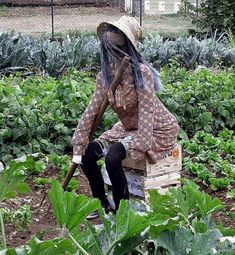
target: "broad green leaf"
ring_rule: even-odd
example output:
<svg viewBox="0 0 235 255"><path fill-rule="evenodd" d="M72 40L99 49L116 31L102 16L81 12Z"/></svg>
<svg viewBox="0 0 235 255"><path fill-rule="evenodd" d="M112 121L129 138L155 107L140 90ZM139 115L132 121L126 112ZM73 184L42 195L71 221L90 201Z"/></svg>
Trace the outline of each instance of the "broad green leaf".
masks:
<svg viewBox="0 0 235 255"><path fill-rule="evenodd" d="M197 254L204 255L208 255L208 252L212 252L212 249L216 247L216 244L218 244L220 239L222 236L222 234L216 229L211 229L213 230L209 230L205 233L197 233L194 237L191 246L191 250L190 255L199 255Z"/></svg>
<svg viewBox="0 0 235 255"><path fill-rule="evenodd" d="M177 215L175 214L174 209L174 205L172 197L168 194L161 195L157 190L150 190L149 193L150 198L149 199L150 207L152 211L156 214L158 213L168 215L173 217Z"/></svg>
<svg viewBox="0 0 235 255"><path fill-rule="evenodd" d="M192 227L194 228L195 232L200 233L206 233L204 232L208 231L208 226L205 222L201 221L200 221L195 218L192 223Z"/></svg>
<svg viewBox="0 0 235 255"><path fill-rule="evenodd" d="M85 237L86 240L83 244L84 249L88 251L91 254L103 255L104 254L103 252L107 250L110 244L107 242L109 241L107 237L105 236L104 235L104 231L103 231L100 229L98 229L88 221L86 221L86 223L88 227L89 228L85 230L83 234L83 238ZM81 238L80 238L76 240L79 240L81 243Z"/></svg>
<svg viewBox="0 0 235 255"><path fill-rule="evenodd" d="M174 188L170 189L170 191L173 196L175 200L176 205L178 205L178 212L180 212L183 216L184 214L185 219L188 220L189 216L192 212L193 208L194 210L196 206L196 204L195 200L192 195L193 188L189 186L185 186L181 189Z"/></svg>
<svg viewBox="0 0 235 255"><path fill-rule="evenodd" d="M193 238L193 236L190 230L185 228L180 228L173 231L165 231L161 233L157 239L157 241L158 245L166 249L169 255L188 255L188 251L190 251L190 244Z"/></svg>
<svg viewBox="0 0 235 255"><path fill-rule="evenodd" d="M189 138L186 132L181 128L180 127L179 133L179 137L183 140L189 140Z"/></svg>
<svg viewBox="0 0 235 255"><path fill-rule="evenodd" d="M65 192L64 197L65 206L66 210L66 214L68 215L68 219L66 224L67 228L71 230L87 217L90 213L96 210L100 207L100 204L98 200L94 199L90 199L84 195L81 195L77 196L74 192L68 193L70 192Z"/></svg>
<svg viewBox="0 0 235 255"><path fill-rule="evenodd" d="M220 210L224 208L225 207L218 198L214 198L214 199L209 195L204 192L193 190L192 193L198 205L198 208L200 213L202 217L205 217L207 215Z"/></svg>
<svg viewBox="0 0 235 255"><path fill-rule="evenodd" d="M15 248L11 248L4 250L0 251L0 255L27 255L28 253L27 254L27 249L25 248L19 248L13 249Z"/></svg>
<svg viewBox="0 0 235 255"><path fill-rule="evenodd" d="M170 216L160 214L156 214L153 218L149 232L149 233L153 238L157 238L159 235L161 233L168 230L172 231L176 229L179 224L179 218L178 216L172 217L168 217Z"/></svg>
<svg viewBox="0 0 235 255"><path fill-rule="evenodd" d="M31 156L27 158L22 162L11 161L9 165L4 171L0 173L0 202L5 198L10 197L14 197L17 193L17 192L25 194L26 193L30 191L29 185L24 182L24 181L26 177L22 171L23 169L32 168L34 164L34 160Z"/></svg>
<svg viewBox="0 0 235 255"><path fill-rule="evenodd" d="M233 236L231 237L235 236L235 228L233 227L225 227L221 221L217 227L223 235L224 236Z"/></svg>
<svg viewBox="0 0 235 255"><path fill-rule="evenodd" d="M64 199L63 201L64 192L59 182L57 181L53 181L52 184L52 186L48 193L49 195L50 201L52 205L53 210L58 223L62 227L67 221L66 208L64 208Z"/></svg>
<svg viewBox="0 0 235 255"><path fill-rule="evenodd" d="M31 255L53 255L57 254L59 255L70 254L70 255L74 254L75 250L73 244L68 240L55 240L57 239L46 241L40 241L40 240L36 238L32 238L29 243L30 250L31 251L26 254Z"/></svg>
<svg viewBox="0 0 235 255"><path fill-rule="evenodd" d="M124 255L129 253L127 252L130 252L139 245L143 243L144 240L146 240L147 236L135 235L134 237L127 239L118 243L119 244L115 246L113 253L113 255Z"/></svg>
<svg viewBox="0 0 235 255"><path fill-rule="evenodd" d="M179 106L179 104L174 100L170 98L168 98L167 101L168 109L173 112L176 112Z"/></svg>
<svg viewBox="0 0 235 255"><path fill-rule="evenodd" d="M128 201L122 200L116 215L116 240L122 240L127 239L138 234L143 231L149 226L148 215L147 213L141 212L136 212L132 210L128 207ZM135 223L138 222L138 224Z"/></svg>
<svg viewBox="0 0 235 255"><path fill-rule="evenodd" d="M212 116L211 112L206 112L201 114L200 114L197 119L198 122L201 127L203 127L209 124L210 124L212 117Z"/></svg>
<svg viewBox="0 0 235 255"><path fill-rule="evenodd" d="M98 210L101 217L102 225L96 228L95 228L88 223L91 232L93 236L88 239L86 243L86 250L93 251L94 252L90 254L106 254L104 255L113 254L124 254L129 252L142 242L144 238L146 238L144 233L143 233L150 224L151 220L147 213L135 211L130 207L128 201L122 199L121 201L119 209L115 215L110 214L106 215L103 210ZM88 246L88 241L90 241L90 250ZM95 253L95 249L97 249Z"/></svg>
<svg viewBox="0 0 235 255"><path fill-rule="evenodd" d="M211 229L204 233L199 233L193 234L190 229L183 228L179 228L174 231L166 231L161 233L157 239L158 245L162 247L167 251L169 255L198 255L198 254L202 255L206 255L211 254L213 248L216 248L216 245L219 244L219 241L222 235L217 229Z"/></svg>
<svg viewBox="0 0 235 255"><path fill-rule="evenodd" d="M151 221L151 225L150 232L151 236L155 237L159 235L162 231L169 230L174 230L178 224L180 219L178 215L178 211L179 209L177 203L176 205L174 199L169 193L162 195L155 190L150 190L149 193L150 197L149 201L150 201L151 214L150 212Z"/></svg>
<svg viewBox="0 0 235 255"><path fill-rule="evenodd" d="M26 183L19 183L16 188L19 193L24 194L28 194L30 192L30 188L28 184Z"/></svg>
<svg viewBox="0 0 235 255"><path fill-rule="evenodd" d="M73 192L64 192L59 182L55 180L52 182L52 186L49 192L49 196L57 221L61 228L64 224L68 230L72 230L73 228L77 226L92 212L98 209L100 205L99 201L95 199L90 199L83 195L77 195Z"/></svg>

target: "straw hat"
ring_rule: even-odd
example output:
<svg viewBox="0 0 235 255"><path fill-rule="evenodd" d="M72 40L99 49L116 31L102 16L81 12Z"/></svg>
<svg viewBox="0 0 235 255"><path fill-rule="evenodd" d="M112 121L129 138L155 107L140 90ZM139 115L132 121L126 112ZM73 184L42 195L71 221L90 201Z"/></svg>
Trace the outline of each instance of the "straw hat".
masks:
<svg viewBox="0 0 235 255"><path fill-rule="evenodd" d="M130 41L134 47L138 50L137 47L138 41L141 39L142 35L142 27L140 26L138 21L133 17L126 16L122 16L118 21L110 22L103 22L98 25L97 30L97 34L100 39L105 31L107 30L108 25L112 25L116 27L124 33Z"/></svg>

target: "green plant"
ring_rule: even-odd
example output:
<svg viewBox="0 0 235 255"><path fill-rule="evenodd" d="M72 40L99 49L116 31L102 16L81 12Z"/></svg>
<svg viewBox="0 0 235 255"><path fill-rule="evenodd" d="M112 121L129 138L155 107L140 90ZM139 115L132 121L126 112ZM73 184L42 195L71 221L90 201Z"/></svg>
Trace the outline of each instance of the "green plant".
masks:
<svg viewBox="0 0 235 255"><path fill-rule="evenodd" d="M171 231L161 233L157 239L158 249L163 248L166 254L172 255L176 254L187 255L185 254L193 255L200 254L204 255L213 254L225 254L220 252L228 252L228 251L232 252L233 248L229 249L223 247L221 250L220 239L222 236L218 230L214 229L210 229L206 231L201 233L195 232L189 229L183 227L179 227L175 231L169 232ZM219 249L219 253L217 253L217 249ZM233 253L224 253L227 254L231 254Z"/></svg>
<svg viewBox="0 0 235 255"><path fill-rule="evenodd" d="M234 24L235 22L235 4L233 0L206 0L201 3L201 7L200 10L201 16L199 20L198 19L198 23L200 27L214 30L225 31L230 32L234 34L235 32Z"/></svg>
<svg viewBox="0 0 235 255"><path fill-rule="evenodd" d="M28 168L32 168L34 163L32 156L30 156L23 162L19 162L11 161L8 166L4 171L0 173L0 204L4 199L11 198L17 195L17 193L27 194L30 190L29 185L25 183L26 176L24 170Z"/></svg>
<svg viewBox="0 0 235 255"><path fill-rule="evenodd" d="M228 45L232 46L230 47L235 47L235 36L231 34L229 34L228 43Z"/></svg>
<svg viewBox="0 0 235 255"><path fill-rule="evenodd" d="M15 248L10 248L6 250L0 251L0 255L8 254L25 255L33 255L31 254L43 255L47 254L48 255L52 255L56 254L60 255L64 255L65 253L69 255L74 255L75 253L75 249L72 243L68 240L55 239L53 240L42 241L35 237L32 237L30 241L29 240L28 245L19 248L13 249Z"/></svg>
<svg viewBox="0 0 235 255"><path fill-rule="evenodd" d="M227 192L227 196L225 197L230 198L235 198L235 189L233 189Z"/></svg>
<svg viewBox="0 0 235 255"><path fill-rule="evenodd" d="M0 206L4 199L8 199L16 196L18 194L16 193L27 194L30 190L29 185L24 182L26 176L24 172L25 169L30 168L33 166L34 162L32 156L29 156L25 161L21 162L19 162L11 161L5 170L3 170L0 174ZM4 247L6 247L5 231L4 227L4 223L2 215L2 211L0 209L0 223L1 227L2 245Z"/></svg>
<svg viewBox="0 0 235 255"><path fill-rule="evenodd" d="M51 178L45 178L39 177L34 179L34 183L38 186L43 186L49 184L51 184L52 180Z"/></svg>
<svg viewBox="0 0 235 255"><path fill-rule="evenodd" d="M97 200L88 198L82 195L77 195L73 192L64 192L58 181L53 181L49 195L57 221L62 230L61 234L61 238L47 241L41 241L36 238L32 238L28 244L18 249L6 249L0 253L2 255L7 253L27 255L34 254L64 254L65 250L67 255L78 254L87 255L91 254L106 255L123 255L127 253L140 254L185 254L195 255L197 250L202 254L212 254L207 252L214 248L217 253L214 254L230 254L235 247L227 241L220 242L223 236L222 232L228 235L233 235L234 231L226 229L222 226L217 227L210 219L211 214L224 208L221 202L218 198L212 199L209 195L199 191L199 187L192 182L185 180L184 185L182 189L172 188L167 194L162 195L155 191L150 191L150 206L138 201L128 201L122 200L119 208L116 214L106 214ZM98 209L102 224L96 227L84 219L92 211Z"/></svg>
<svg viewBox="0 0 235 255"><path fill-rule="evenodd" d="M190 140L183 141L183 149L189 155L184 157L184 162L183 164L186 170L191 174L198 177L199 180L210 186L212 190L225 190L230 188L230 185L234 183L235 172L233 147L234 143L233 131L229 131L227 128L219 133L219 137L215 137L202 131L197 132L194 137Z"/></svg>
<svg viewBox="0 0 235 255"><path fill-rule="evenodd" d="M71 37L67 36L63 41L62 45L64 49L64 51L66 55L66 66L69 67L74 67L79 69L82 68L88 70L94 68L96 68L99 64L99 45L98 41L94 35L91 35L87 33L82 33L84 34L81 34L77 37Z"/></svg>
<svg viewBox="0 0 235 255"><path fill-rule="evenodd" d="M17 229L21 229L19 230L26 229L32 222L32 214L31 209L29 205L26 205L22 206L17 210L14 212L12 220L13 220L15 225L16 225Z"/></svg>
<svg viewBox="0 0 235 255"><path fill-rule="evenodd" d="M57 181L53 181L51 190L49 191L49 195L56 218L60 226L62 227L64 226L70 231L80 223L87 216L92 212L99 208L99 202L96 200L89 200L83 195L78 196L73 192L64 192L61 186Z"/></svg>
<svg viewBox="0 0 235 255"><path fill-rule="evenodd" d="M63 72L65 68L65 64L66 58L65 54L61 45L59 41L53 41L47 40L43 42L38 42L34 43L31 52L30 57L33 64L42 71L43 75L49 75L53 77L59 78Z"/></svg>
<svg viewBox="0 0 235 255"><path fill-rule="evenodd" d="M229 130L226 128L222 130L219 134L220 137L225 141L227 141L233 137L233 135L234 131L230 130Z"/></svg>
<svg viewBox="0 0 235 255"><path fill-rule="evenodd" d="M29 41L18 33L13 32L9 33L0 32L0 69L4 69L8 67L25 66L29 57L30 45Z"/></svg>
<svg viewBox="0 0 235 255"><path fill-rule="evenodd" d="M230 186L230 180L227 178L210 178L209 180L211 184L211 189L214 190L224 190L229 188Z"/></svg>
<svg viewBox="0 0 235 255"><path fill-rule="evenodd" d="M51 40L47 38L34 38L30 36L23 36L15 32L5 33L0 33L0 49L2 49L0 56L0 67L1 73L7 75L20 73L24 76L31 75L35 72L45 76L50 76L59 78L71 68L76 68L80 70L91 70L95 72L100 69L100 60L99 43L93 34L81 33L76 36L65 36L57 40ZM205 38L200 40L191 36L182 36L172 40L166 38L156 33L148 33L139 45L140 51L145 59L150 62L158 69L169 64L172 58L176 58L180 65L190 69L194 69L199 65L210 67L220 64L222 66L231 66L235 64L235 50L231 41L232 39L226 41L222 40L223 34L217 38L217 32L209 38Z"/></svg>
<svg viewBox="0 0 235 255"><path fill-rule="evenodd" d="M11 159L20 157L24 155L40 152L63 154L65 149L71 147L71 136L76 125L89 100L94 88L94 80L91 76L81 72L75 71L70 71L68 76L64 76L61 80L56 80L52 78L30 77L25 78L12 76L0 80L0 156L2 161L6 163ZM40 169L35 168L34 171L40 171Z"/></svg>
<svg viewBox="0 0 235 255"><path fill-rule="evenodd" d="M82 68L88 70L93 68L97 66L99 61L98 46L98 42L94 35L84 34L80 34L79 37L74 37L66 36L62 41L62 43L58 41L50 41L49 39L42 41L35 41L32 45L30 57L33 65L40 69L43 74L49 75L53 77L59 78L65 70L66 68L70 68L72 67L81 69Z"/></svg>
<svg viewBox="0 0 235 255"><path fill-rule="evenodd" d="M160 67L168 63L175 53L175 44L173 41L167 40L165 40L165 42L163 37L156 33L149 33L145 36L144 40L140 46L140 51L147 61L154 63L155 67L159 68Z"/></svg>
<svg viewBox="0 0 235 255"><path fill-rule="evenodd" d="M67 155L63 155L51 154L48 157L49 165L52 165L53 167L57 167L60 169L59 180L63 181L65 177L69 170L69 168L71 164L71 157ZM73 178L72 178L67 188L67 191L77 190L79 187L79 183L77 179ZM45 180L39 179L37 182L42 184L46 182L51 183L52 180L51 179L47 179Z"/></svg>
<svg viewBox="0 0 235 255"><path fill-rule="evenodd" d="M235 79L234 72L229 73L221 71L219 74L215 74L205 68L192 73L186 72L184 74L184 78L182 78L180 73L180 80L174 81L172 84L172 80L169 76L168 69L164 68L162 71L162 78L165 85L165 90L158 94L159 97L171 112L173 112L176 116L182 129L187 133L188 137L192 137L197 131L205 131L209 133L213 133L215 135L225 128L233 130L235 123L234 119L235 103L233 96L234 84L235 84L234 79Z"/></svg>
<svg viewBox="0 0 235 255"><path fill-rule="evenodd" d="M2 209L4 222L12 222L15 226L17 230L25 230L32 222L32 214L31 207L28 205L22 205L24 206L20 206L18 209L14 210L5 208L6 209Z"/></svg>

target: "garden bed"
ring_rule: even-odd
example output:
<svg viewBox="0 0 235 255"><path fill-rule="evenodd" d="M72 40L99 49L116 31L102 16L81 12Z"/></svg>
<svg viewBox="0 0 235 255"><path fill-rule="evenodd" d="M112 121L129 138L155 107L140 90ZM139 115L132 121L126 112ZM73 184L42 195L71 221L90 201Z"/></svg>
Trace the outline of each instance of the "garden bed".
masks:
<svg viewBox="0 0 235 255"><path fill-rule="evenodd" d="M13 224L11 223L6 224L6 229L7 241L8 247L18 247L21 245L25 244L30 240L33 235L35 235L40 239L45 240L52 239L58 236L60 233L57 227L56 221L47 195L44 200L45 193L50 186L39 188L35 186L33 176L26 181L30 184L32 190L29 195L25 196L18 197L6 203L6 205L12 209L20 206L26 204L30 205L32 212L32 223L24 230L17 230ZM226 198L226 191L213 191L204 185L199 183L202 189L213 197L219 197L223 203L226 207L221 211L213 215L213 220L217 223L222 222L225 227L235 228L235 222L228 216L228 212L232 209L233 200ZM78 194L84 194L91 197L91 192L86 178L83 173L79 173L78 180L79 178L79 187L80 187L77 191ZM58 173L58 169L53 170L49 169L43 176L56 178ZM184 169L181 176L189 179L193 179ZM99 224L101 220L97 219L93 219L91 224Z"/></svg>

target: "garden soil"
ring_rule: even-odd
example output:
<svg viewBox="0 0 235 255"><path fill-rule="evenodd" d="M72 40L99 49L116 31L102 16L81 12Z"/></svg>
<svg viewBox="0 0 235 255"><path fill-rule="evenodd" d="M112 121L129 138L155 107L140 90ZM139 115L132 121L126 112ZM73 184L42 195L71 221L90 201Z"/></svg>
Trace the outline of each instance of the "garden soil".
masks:
<svg viewBox="0 0 235 255"><path fill-rule="evenodd" d="M9 223L6 224L6 235L7 243L8 247L18 247L21 245L26 244L29 239L35 234L39 239L44 240L52 239L59 236L60 232L57 225L47 194L49 186L45 186L41 188L35 186L33 180L35 177L32 176L27 180L32 190L30 194L26 196L22 196L12 199L4 204L2 205L9 208L17 208L21 205L27 204L31 206L33 216L32 223L27 229L19 231L13 224ZM221 212L217 213L213 216L214 221L219 223L221 220L226 227L235 227L235 222L230 219L227 214L231 210L233 202L232 199L226 198L226 192L218 191L216 192L211 190L204 185L200 184L202 190L210 194L211 196L220 198L226 206ZM90 197L91 193L87 180L83 173L79 173L77 177L75 177L79 179L79 188L77 191L78 194L84 194ZM42 177L51 177L55 178L59 173L60 169L48 167L45 171ZM183 169L182 173L182 177L192 179L191 175L190 177ZM90 221L94 224L100 224L99 218Z"/></svg>
<svg viewBox="0 0 235 255"><path fill-rule="evenodd" d="M111 7L103 6L99 7L87 6L68 6L56 6L54 10L53 29L55 36L60 36L68 33L72 34L83 31L95 32L98 24L104 21L113 21L118 19L122 16L126 14L117 7ZM8 7L4 8L0 6L0 31L15 31L27 35L42 36L46 34L51 34L52 30L52 23L51 10L50 6L45 7ZM192 28L192 24L191 19L187 17L161 16L143 16L143 25L144 31L156 31L167 34L185 34L189 28ZM135 17L139 20L138 16Z"/></svg>

